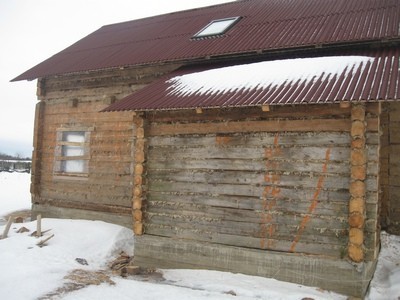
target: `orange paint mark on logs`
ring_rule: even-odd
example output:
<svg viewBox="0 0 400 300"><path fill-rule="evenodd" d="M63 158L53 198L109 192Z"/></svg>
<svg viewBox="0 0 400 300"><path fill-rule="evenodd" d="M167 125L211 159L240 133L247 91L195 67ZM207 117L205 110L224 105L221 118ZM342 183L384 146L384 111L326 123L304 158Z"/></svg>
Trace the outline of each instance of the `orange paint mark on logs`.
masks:
<svg viewBox="0 0 400 300"><path fill-rule="evenodd" d="M263 200L263 210L261 215L260 236L261 234L260 245L261 249L269 249L273 248L273 242L272 238L276 231L276 225L272 224L273 220L273 216L272 211L277 204L276 200L280 193L281 189L277 186L280 182L280 174L264 174L264 181L269 185L265 187L262 194ZM264 156L267 160L266 165L267 170L276 169L279 165L277 162L269 161L280 154L281 150L279 144L279 134L276 134L274 138L273 146L264 149Z"/></svg>
<svg viewBox="0 0 400 300"><path fill-rule="evenodd" d="M310 205L307 212L308 214L302 220L294 240L291 245L290 250L290 252L295 252L295 250L296 246L300 239L307 225L311 218L311 215L314 211L317 206L318 202L318 198L320 193L322 189L325 178L324 176L327 171L328 164L330 159L330 153L331 149L329 147L326 151L325 160L325 162L322 168L322 173L323 173L319 178L317 184L316 190L314 193L311 204Z"/></svg>
<svg viewBox="0 0 400 300"><path fill-rule="evenodd" d="M231 141L231 137L227 136L216 136L216 144L219 146L230 144L228 143Z"/></svg>

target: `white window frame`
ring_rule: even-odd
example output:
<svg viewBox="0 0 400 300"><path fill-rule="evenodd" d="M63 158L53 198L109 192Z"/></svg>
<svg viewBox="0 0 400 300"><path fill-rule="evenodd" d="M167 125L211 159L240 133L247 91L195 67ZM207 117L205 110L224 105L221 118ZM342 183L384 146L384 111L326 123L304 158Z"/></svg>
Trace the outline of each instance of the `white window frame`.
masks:
<svg viewBox="0 0 400 300"><path fill-rule="evenodd" d="M56 177L74 178L83 178L87 177L89 172L90 147L90 137L92 129L91 128L75 127L70 128L61 128L57 130L56 139L57 139L56 143L54 167L54 173ZM80 140L79 136L83 136Z"/></svg>
<svg viewBox="0 0 400 300"><path fill-rule="evenodd" d="M241 17L237 16L238 17L233 17L221 19L213 20L209 23L193 36L194 39L199 38L217 36L223 35L225 33L240 20Z"/></svg>

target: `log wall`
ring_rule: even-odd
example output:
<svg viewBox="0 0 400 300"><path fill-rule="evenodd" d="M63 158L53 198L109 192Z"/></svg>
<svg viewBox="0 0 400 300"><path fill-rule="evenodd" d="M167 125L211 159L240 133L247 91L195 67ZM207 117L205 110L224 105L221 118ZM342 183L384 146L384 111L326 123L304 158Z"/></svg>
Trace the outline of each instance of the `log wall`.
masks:
<svg viewBox="0 0 400 300"><path fill-rule="evenodd" d="M390 233L400 234L400 161L400 104L396 102L382 104L381 125L382 134L381 137L382 150L381 148L381 167L380 178L382 194L382 206L381 210L382 220L382 227Z"/></svg>
<svg viewBox="0 0 400 300"><path fill-rule="evenodd" d="M337 105L318 106L302 107L278 107L268 112L262 112L261 108L224 111L205 111L201 114L177 112L147 114L148 125L147 182L146 201L143 207L144 227L145 234L262 250L313 254L342 258L347 257L349 237L349 211L351 172L351 108L341 108ZM365 260L373 260L376 254L378 219L378 150L379 146L378 127L378 105L368 105L366 120L366 173L365 212L367 220L364 228L365 236L364 244ZM168 251L160 248L158 259L168 260ZM134 252L137 261L146 260L146 253Z"/></svg>
<svg viewBox="0 0 400 300"><path fill-rule="evenodd" d="M135 130L133 120L135 113L131 112L107 113L98 112L114 102L147 84L162 74L169 72L177 66L164 67L133 70L122 70L111 72L105 71L100 73L75 75L50 78L39 82L38 96L41 101L37 109L37 120L35 126L35 136L34 151L35 165L33 169L32 189L33 213L49 217L84 218L98 219L123 225L132 228L132 186L134 155L133 139ZM90 128L88 174L84 176L59 176L55 171L55 156L57 149L57 131L66 128Z"/></svg>

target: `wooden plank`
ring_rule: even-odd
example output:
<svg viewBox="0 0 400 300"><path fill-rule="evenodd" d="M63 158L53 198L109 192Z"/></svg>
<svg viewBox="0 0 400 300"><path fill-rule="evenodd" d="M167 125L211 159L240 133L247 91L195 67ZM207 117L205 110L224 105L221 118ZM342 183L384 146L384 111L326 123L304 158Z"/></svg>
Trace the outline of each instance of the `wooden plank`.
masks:
<svg viewBox="0 0 400 300"><path fill-rule="evenodd" d="M13 217L11 216L9 216L8 220L5 227L3 231L3 233L0 237L0 239L4 239L8 237L8 234L11 226L13 222Z"/></svg>

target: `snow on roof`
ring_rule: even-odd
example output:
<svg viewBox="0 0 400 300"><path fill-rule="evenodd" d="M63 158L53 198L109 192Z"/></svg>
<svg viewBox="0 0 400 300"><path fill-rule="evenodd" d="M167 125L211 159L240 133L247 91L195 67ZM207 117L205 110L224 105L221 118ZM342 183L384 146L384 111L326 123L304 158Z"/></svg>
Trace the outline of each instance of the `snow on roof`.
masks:
<svg viewBox="0 0 400 300"><path fill-rule="evenodd" d="M353 56L336 56L332 57L304 58L270 61L220 68L173 77L166 82L170 84L168 91L168 95L182 96L201 95L217 95L240 90L246 91L251 90L259 90L268 89L297 82L302 82L306 84L314 82L318 79L323 81L331 79L344 73L346 77L353 74L361 67L361 72L363 71L367 63L373 61L373 57Z"/></svg>
<svg viewBox="0 0 400 300"><path fill-rule="evenodd" d="M205 70L198 67L184 68L177 70L122 99L102 111L145 110L168 110L202 108L242 107L269 105L336 103L343 101L391 101L400 99L400 76L399 65L400 49L382 49L374 51L353 52L353 55L298 58L259 62Z"/></svg>

